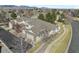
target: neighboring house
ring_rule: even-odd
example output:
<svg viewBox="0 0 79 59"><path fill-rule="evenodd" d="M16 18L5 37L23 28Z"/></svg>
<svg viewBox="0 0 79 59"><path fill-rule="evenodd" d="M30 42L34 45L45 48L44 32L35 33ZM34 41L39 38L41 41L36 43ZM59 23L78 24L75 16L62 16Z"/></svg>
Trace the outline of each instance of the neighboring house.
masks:
<svg viewBox="0 0 79 59"><path fill-rule="evenodd" d="M18 24L18 26L16 25L13 27L16 27L17 26L18 28L14 30L18 30L16 32L20 31L18 34L20 33L21 35L18 36L24 37L26 38L22 38L26 40L25 41L33 45L37 42L43 40L44 40L50 36L55 34L56 33L60 30L58 26L54 24L51 24L47 22L37 19L33 19L24 17L20 18L19 20L15 21L15 24ZM11 22L9 27L11 27L14 25L12 23ZM13 25L12 26L10 25L12 24ZM13 22L13 21L12 20L12 22ZM23 26L22 27L22 25L23 25ZM17 36L17 35L16 34L16 36Z"/></svg>
<svg viewBox="0 0 79 59"><path fill-rule="evenodd" d="M25 18L24 19L26 23L27 21L29 25L30 24L32 26L31 31L34 35L34 39L36 39L33 41L40 41L36 38L39 38L41 40L45 39L49 36L51 35L49 34L52 30L54 34L55 33L56 33L57 30L59 30L57 25L46 22L38 19ZM29 33L29 35L30 35L30 34Z"/></svg>
<svg viewBox="0 0 79 59"><path fill-rule="evenodd" d="M59 15L56 16L56 21L58 21L61 16Z"/></svg>

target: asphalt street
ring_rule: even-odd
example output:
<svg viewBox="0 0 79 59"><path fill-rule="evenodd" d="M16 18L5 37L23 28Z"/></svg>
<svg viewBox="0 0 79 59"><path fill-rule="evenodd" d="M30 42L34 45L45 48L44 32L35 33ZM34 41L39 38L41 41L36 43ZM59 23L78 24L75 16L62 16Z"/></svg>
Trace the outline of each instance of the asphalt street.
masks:
<svg viewBox="0 0 79 59"><path fill-rule="evenodd" d="M70 44L68 52L71 53L79 53L79 22L77 21L73 21L73 18L72 17L68 17L68 19L71 23L72 27L72 37L71 44Z"/></svg>
<svg viewBox="0 0 79 59"><path fill-rule="evenodd" d="M72 32L73 30L72 35L72 40L70 45L69 50L68 52L73 53L79 52L79 22L75 22L75 21L71 23L72 25Z"/></svg>

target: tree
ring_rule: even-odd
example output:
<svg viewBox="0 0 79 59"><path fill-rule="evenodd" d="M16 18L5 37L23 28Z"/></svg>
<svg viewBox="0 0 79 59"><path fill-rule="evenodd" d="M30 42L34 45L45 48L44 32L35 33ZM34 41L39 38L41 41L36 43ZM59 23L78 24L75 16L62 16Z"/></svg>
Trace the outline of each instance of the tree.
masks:
<svg viewBox="0 0 79 59"><path fill-rule="evenodd" d="M59 15L60 15L59 11L57 11L56 14Z"/></svg>
<svg viewBox="0 0 79 59"><path fill-rule="evenodd" d="M59 22L65 23L64 22L66 21L62 19L65 19L64 13L63 15L62 13L58 21Z"/></svg>
<svg viewBox="0 0 79 59"><path fill-rule="evenodd" d="M44 20L44 15L43 14L39 14L38 19Z"/></svg>
<svg viewBox="0 0 79 59"><path fill-rule="evenodd" d="M52 12L52 23L53 21L53 24L56 19L56 15L57 17L56 11L54 12Z"/></svg>
<svg viewBox="0 0 79 59"><path fill-rule="evenodd" d="M46 16L46 21L53 23L52 22L52 17L51 13L47 13Z"/></svg>
<svg viewBox="0 0 79 59"><path fill-rule="evenodd" d="M1 10L0 17L0 22L2 22L6 21L6 12L2 11Z"/></svg>
<svg viewBox="0 0 79 59"><path fill-rule="evenodd" d="M61 18L65 18L64 14L62 12L61 17Z"/></svg>
<svg viewBox="0 0 79 59"><path fill-rule="evenodd" d="M77 10L77 12L75 16L79 17L79 10Z"/></svg>
<svg viewBox="0 0 79 59"><path fill-rule="evenodd" d="M53 13L47 13L46 16L46 21L51 22L49 23L54 23L56 19L56 15L55 12L51 12Z"/></svg>
<svg viewBox="0 0 79 59"><path fill-rule="evenodd" d="M11 15L12 18L15 19L16 19L17 16L16 13L12 12Z"/></svg>
<svg viewBox="0 0 79 59"><path fill-rule="evenodd" d="M52 23L54 23L56 19L56 12L54 12L55 10L51 13L50 12L45 14L45 18L43 14L39 14L38 19L39 19Z"/></svg>

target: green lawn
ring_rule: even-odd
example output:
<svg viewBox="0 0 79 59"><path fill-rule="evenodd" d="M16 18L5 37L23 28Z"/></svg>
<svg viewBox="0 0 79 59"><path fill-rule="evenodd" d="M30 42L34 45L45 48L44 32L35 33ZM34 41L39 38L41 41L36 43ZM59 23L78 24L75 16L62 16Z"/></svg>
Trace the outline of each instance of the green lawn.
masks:
<svg viewBox="0 0 79 59"><path fill-rule="evenodd" d="M60 40L61 41L56 42L51 48L50 52L61 53L65 52L66 49L68 45L71 35L71 25L69 24L67 25L66 26L66 27L68 30L62 37Z"/></svg>
<svg viewBox="0 0 79 59"><path fill-rule="evenodd" d="M36 50L42 45L40 44L42 43L38 42L34 45L36 46L28 50L30 51L27 52L32 53Z"/></svg>

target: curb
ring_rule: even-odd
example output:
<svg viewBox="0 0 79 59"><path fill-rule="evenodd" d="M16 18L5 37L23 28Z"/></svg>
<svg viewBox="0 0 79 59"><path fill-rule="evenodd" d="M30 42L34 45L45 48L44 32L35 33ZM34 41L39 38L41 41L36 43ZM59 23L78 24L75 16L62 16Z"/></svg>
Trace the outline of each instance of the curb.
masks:
<svg viewBox="0 0 79 59"><path fill-rule="evenodd" d="M65 51L65 53L68 53L68 50L70 46L72 38L72 25L71 27L71 36L67 47ZM70 23L70 25L71 25L71 24Z"/></svg>

